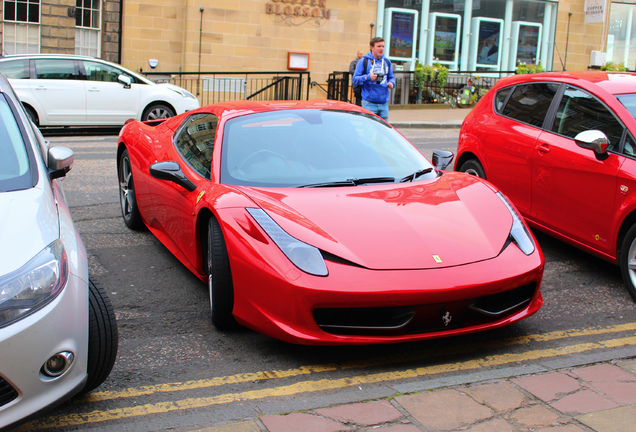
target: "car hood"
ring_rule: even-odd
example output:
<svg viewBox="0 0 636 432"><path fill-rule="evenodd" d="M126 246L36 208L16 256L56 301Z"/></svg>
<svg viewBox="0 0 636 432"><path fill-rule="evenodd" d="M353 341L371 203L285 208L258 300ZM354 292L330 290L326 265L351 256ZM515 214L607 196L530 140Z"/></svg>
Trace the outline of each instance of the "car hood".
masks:
<svg viewBox="0 0 636 432"><path fill-rule="evenodd" d="M324 251L370 269L423 269L455 266L490 259L499 255L508 238L512 224L512 215L491 187L476 177L448 172L434 180L402 184L377 185L331 188L301 188L277 189L237 187L263 209L289 234Z"/></svg>
<svg viewBox="0 0 636 432"><path fill-rule="evenodd" d="M59 237L59 219L55 202L50 189L43 190L40 186L24 190L0 193L0 246L0 276L5 275L21 267L34 257L48 245Z"/></svg>

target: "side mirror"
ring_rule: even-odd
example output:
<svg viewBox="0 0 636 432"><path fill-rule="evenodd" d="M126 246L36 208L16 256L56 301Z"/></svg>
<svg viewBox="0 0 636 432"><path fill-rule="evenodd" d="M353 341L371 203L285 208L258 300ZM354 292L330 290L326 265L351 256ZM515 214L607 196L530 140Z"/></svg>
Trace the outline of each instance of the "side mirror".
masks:
<svg viewBox="0 0 636 432"><path fill-rule="evenodd" d="M604 160L608 156L607 149L609 145L609 140L603 132L598 130L588 130L578 133L574 139L576 144L581 148L593 150L599 160Z"/></svg>
<svg viewBox="0 0 636 432"><path fill-rule="evenodd" d="M47 159L47 165L49 172L49 176L51 180L65 176L69 172L74 161L74 154L71 149L61 146L57 146L48 148Z"/></svg>
<svg viewBox="0 0 636 432"><path fill-rule="evenodd" d="M118 76L118 81L123 84L125 88L130 88L132 83L132 78L128 76L121 74L119 75Z"/></svg>
<svg viewBox="0 0 636 432"><path fill-rule="evenodd" d="M191 192L196 190L196 185L189 179L185 175L176 161L165 161L163 162L158 162L150 165L149 170L150 175L154 178L173 182Z"/></svg>
<svg viewBox="0 0 636 432"><path fill-rule="evenodd" d="M441 170L445 170L452 161L455 155L450 151L436 149L433 152L432 158L432 162L436 169Z"/></svg>

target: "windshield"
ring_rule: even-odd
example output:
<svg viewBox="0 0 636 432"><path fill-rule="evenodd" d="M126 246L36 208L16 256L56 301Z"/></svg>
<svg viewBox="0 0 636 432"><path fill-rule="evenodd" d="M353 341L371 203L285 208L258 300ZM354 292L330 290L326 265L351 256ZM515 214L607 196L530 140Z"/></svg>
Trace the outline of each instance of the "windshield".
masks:
<svg viewBox="0 0 636 432"><path fill-rule="evenodd" d="M0 95L0 192L4 192L27 188L31 186L31 179L29 167L29 159L21 133L12 111L3 95Z"/></svg>
<svg viewBox="0 0 636 432"><path fill-rule="evenodd" d="M363 184L421 180L434 177L438 175L426 158L401 135L381 121L370 115L333 110L300 109L253 114L229 120L225 125L223 139L221 182L227 184L256 186L301 187L352 186Z"/></svg>
<svg viewBox="0 0 636 432"><path fill-rule="evenodd" d="M622 94L620 95L615 95L617 99L621 102L633 117L636 118L636 94Z"/></svg>

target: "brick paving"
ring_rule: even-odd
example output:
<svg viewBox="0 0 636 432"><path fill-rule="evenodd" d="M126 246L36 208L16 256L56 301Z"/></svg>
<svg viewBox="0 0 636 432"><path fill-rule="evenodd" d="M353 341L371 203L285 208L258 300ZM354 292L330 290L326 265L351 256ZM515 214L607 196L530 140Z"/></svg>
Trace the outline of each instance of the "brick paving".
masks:
<svg viewBox="0 0 636 432"><path fill-rule="evenodd" d="M603 432L636 432L636 359L625 359L562 369L557 371L516 376L439 388L378 400L339 404L297 412L263 416L250 420L200 430L206 432L336 432L344 431L367 432Z"/></svg>

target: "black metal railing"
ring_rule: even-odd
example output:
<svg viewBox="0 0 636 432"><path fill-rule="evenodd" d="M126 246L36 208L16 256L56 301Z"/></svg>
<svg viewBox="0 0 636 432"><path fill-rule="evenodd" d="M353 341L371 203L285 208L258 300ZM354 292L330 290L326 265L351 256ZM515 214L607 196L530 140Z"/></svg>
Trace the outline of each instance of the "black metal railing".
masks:
<svg viewBox="0 0 636 432"><path fill-rule="evenodd" d="M414 72L395 71L396 87L390 91L390 105L404 105L425 103L439 103L444 101L445 95L449 95L467 85L468 80L472 79L477 88L483 91L487 91L501 78L515 73L503 71L495 73L490 73L486 76L484 72L474 71L449 72L445 87L440 89L439 84L433 79L428 81L425 87L421 89L415 83ZM353 100L352 89L352 75L348 72L334 72L329 75L327 92L327 99L349 101Z"/></svg>
<svg viewBox="0 0 636 432"><path fill-rule="evenodd" d="M428 80L424 88L419 88L414 78L414 72L396 71L394 73L396 80L396 86L390 93L390 104L399 105L437 103L444 102L445 97L466 86L469 79L471 79L476 87L483 93L493 87L500 78L514 74L514 71L502 71L494 73L490 72L472 71L449 72L446 83L442 89L435 79Z"/></svg>
<svg viewBox="0 0 636 432"><path fill-rule="evenodd" d="M307 100L309 96L309 90L311 81L309 72L203 72L141 72L149 79L158 83L168 82L186 89L198 97L201 105L208 105L213 103L240 100Z"/></svg>

